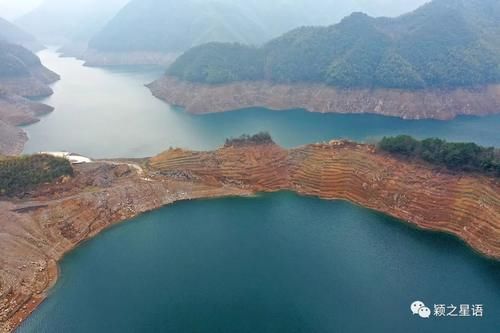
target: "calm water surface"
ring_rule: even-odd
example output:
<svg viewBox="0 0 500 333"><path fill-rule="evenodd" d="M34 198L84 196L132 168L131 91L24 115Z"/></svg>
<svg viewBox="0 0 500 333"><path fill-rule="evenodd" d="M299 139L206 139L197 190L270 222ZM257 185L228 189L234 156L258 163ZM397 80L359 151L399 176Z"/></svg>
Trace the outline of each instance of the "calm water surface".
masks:
<svg viewBox="0 0 500 333"><path fill-rule="evenodd" d="M330 202L279 193L250 199L238 198L180 203L139 217L102 234L71 253L62 261L61 278L48 299L20 328L18 332L117 332L234 333L319 332L323 333L396 332L497 332L500 325L500 264L481 258L453 237L416 230L385 216L342 202ZM57 109L39 123L26 128L31 137L25 151L68 150L95 157L139 157L153 155L171 146L195 149L212 149L221 145L226 137L266 130L282 145L288 147L336 138L371 141L386 135L406 133L419 137L437 136L457 141L473 141L486 145L500 146L500 116L480 118L462 117L452 121L409 121L381 116L316 114L299 110L278 112L256 109L195 117L153 98L144 85L163 74L159 69L120 67L103 69L83 67L81 62L71 58L60 58L52 51L42 51L40 55L45 65L62 75L62 80L54 85L55 94L44 101ZM485 318L418 319L410 314L409 304L418 299L428 304L484 304Z"/></svg>
<svg viewBox="0 0 500 333"><path fill-rule="evenodd" d="M388 217L342 202L332 202L296 196L290 193L279 193L250 198L232 198L209 201L184 202L147 214L105 232L68 255L62 263L61 279L48 299L20 329L20 333L88 332L265 333L320 332L325 333L404 332L497 333L500 326L500 264L482 259L454 237L416 230ZM409 304L418 299L428 304L484 304L484 318L420 319L411 315Z"/></svg>
<svg viewBox="0 0 500 333"><path fill-rule="evenodd" d="M212 149L221 146L227 137L268 130L279 144L289 147L336 138L347 138L362 141L373 141L383 136L404 133L420 137L438 136L456 141L474 141L481 144L500 146L500 115L482 118L472 117L461 117L453 121L407 121L396 118L371 115L340 115L311 113L301 110L274 112L262 109L255 109L201 116L191 115L172 107L153 97L144 85L163 75L161 69L128 67L90 68L82 66L82 62L71 58L61 58L53 51L47 50L38 53L44 64L61 75L62 79L53 85L54 95L43 101L57 108L53 113L44 117L41 122L26 128L31 140L26 145L26 152L35 152L51 150L66 150L96 157L137 157L152 156L172 146L200 150Z"/></svg>

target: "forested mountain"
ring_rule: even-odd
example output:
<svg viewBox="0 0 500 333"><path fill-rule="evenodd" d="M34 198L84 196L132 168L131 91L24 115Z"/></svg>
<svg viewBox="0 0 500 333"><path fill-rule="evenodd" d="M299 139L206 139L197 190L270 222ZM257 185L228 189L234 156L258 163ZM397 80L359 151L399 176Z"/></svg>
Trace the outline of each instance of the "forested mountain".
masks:
<svg viewBox="0 0 500 333"><path fill-rule="evenodd" d="M178 59L168 70L168 74L189 81L212 83L221 83L245 80L265 80L277 82L319 82L341 87L375 87L398 88L449 87L477 85L500 81L500 0L435 0L410 13L396 18L374 18L361 13L355 13L344 19L338 24L326 27L305 27L296 29L258 48L235 44L212 43L191 49Z"/></svg>
<svg viewBox="0 0 500 333"><path fill-rule="evenodd" d="M37 42L34 36L24 31L8 21L0 17L0 41L3 41L11 43L19 44L30 49L30 50L37 51L43 48L41 44Z"/></svg>
<svg viewBox="0 0 500 333"><path fill-rule="evenodd" d="M89 45L91 49L106 52L124 52L145 51L177 53L203 43L215 41L222 42L238 42L250 44L261 44L291 29L302 25L321 24L330 24L339 20L344 16L366 5L359 0L340 1L336 0L278 0L274 1L260 0L186 0L182 1L168 0L132 0L102 31L93 38ZM413 0L405 3L406 8L413 8L427 0ZM394 8L395 0L374 0L375 3L385 2L387 8ZM386 10L391 13L395 11Z"/></svg>
<svg viewBox="0 0 500 333"><path fill-rule="evenodd" d="M169 0L164 1L156 0L137 0L130 3L107 25L103 31L91 40L89 47L96 50L117 52L130 51L142 51L181 52L192 46L213 40L224 41L239 41L249 43L255 43L268 34L265 27L245 14L241 8L234 4L208 1L192 0L179 1Z"/></svg>

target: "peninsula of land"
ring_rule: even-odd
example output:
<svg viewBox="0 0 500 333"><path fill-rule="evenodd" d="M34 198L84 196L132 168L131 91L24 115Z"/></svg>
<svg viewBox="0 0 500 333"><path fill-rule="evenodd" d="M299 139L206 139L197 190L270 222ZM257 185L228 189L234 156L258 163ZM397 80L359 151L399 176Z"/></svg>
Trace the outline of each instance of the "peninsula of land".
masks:
<svg viewBox="0 0 500 333"><path fill-rule="evenodd" d="M24 145L28 139L26 133L17 126L32 124L39 121L39 116L53 111L52 107L41 103L35 102L29 99L49 96L53 93L49 85L55 81L59 80L59 76L42 65L39 58L29 50L24 47L0 41L0 155L17 155L23 151Z"/></svg>
<svg viewBox="0 0 500 333"><path fill-rule="evenodd" d="M313 144L287 150L265 138L261 140L246 139L228 141L224 147L211 152L195 152L173 148L150 159L101 161L73 166L73 176L66 176L50 184L45 184L23 193L22 197L4 198L0 203L0 324L1 332L10 332L36 308L56 281L58 274L57 264L65 254L110 226L176 201L229 196L248 196L260 192L291 191L330 200L346 200L400 219L420 228L449 233L458 237L479 253L496 260L500 260L500 182L498 177L471 173L453 172L423 162L399 158L371 146L345 141Z"/></svg>

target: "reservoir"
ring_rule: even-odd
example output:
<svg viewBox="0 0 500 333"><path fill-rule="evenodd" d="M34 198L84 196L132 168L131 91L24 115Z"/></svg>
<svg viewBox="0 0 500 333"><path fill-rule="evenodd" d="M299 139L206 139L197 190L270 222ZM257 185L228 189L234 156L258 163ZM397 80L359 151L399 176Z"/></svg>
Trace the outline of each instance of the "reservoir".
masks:
<svg viewBox="0 0 500 333"><path fill-rule="evenodd" d="M81 332L276 333L441 332L472 332L497 333L500 325L500 263L481 258L455 237L418 230L386 216L342 201L325 201L284 192L248 198L230 198L179 203L138 217L104 232L75 250L62 260L60 278L48 298L17 331L23 333ZM42 101L55 107L55 111L36 124L25 128L30 137L25 152L66 150L97 158L151 156L172 146L200 150L215 149L228 137L267 130L280 145L289 147L336 138L373 142L386 135L407 134L422 138L435 136L454 141L472 141L484 145L500 146L500 115L481 118L460 117L452 121L408 121L384 116L317 114L296 110L282 112L254 109L201 116L191 115L155 99L144 85L163 75L161 69L131 67L89 68L73 58L60 58L54 51L46 50L39 54L44 64L63 78L53 85L54 95ZM434 305L480 305L485 309L482 317L432 317L425 319L411 314L410 303L419 300L434 311Z"/></svg>
<svg viewBox="0 0 500 333"><path fill-rule="evenodd" d="M500 147L500 115L485 117L460 117L452 121L440 121L432 120L408 121L397 118L372 115L343 115L311 113L303 110L295 110L275 112L262 109L253 109L200 116L188 114L153 97L144 85L160 77L164 70L156 68L124 67L94 68L84 67L82 62L72 58L61 58L54 51L46 50L38 53L44 65L61 75L61 80L53 85L54 95L42 101L56 108L54 112L42 118L41 122L25 128L31 138L24 151L30 153L42 151L69 151L96 158L115 157L139 157L152 156L171 147L178 147L197 150L210 150L221 146L226 138L265 131L269 132L278 144L288 148L310 143L344 138L367 142L374 142L386 135L409 134L420 138L439 137L454 141L471 141L484 145Z"/></svg>
<svg viewBox="0 0 500 333"><path fill-rule="evenodd" d="M179 203L144 215L106 231L68 255L62 262L60 279L50 296L19 329L20 333L85 332L129 332L230 333L323 332L328 333L391 332L496 333L500 324L500 263L483 259L454 237L414 229L392 218L340 201L325 201L284 192L249 198L233 198ZM435 305L482 304L484 310L483 317L434 317L423 319L410 313L410 304L418 299L432 309Z"/></svg>

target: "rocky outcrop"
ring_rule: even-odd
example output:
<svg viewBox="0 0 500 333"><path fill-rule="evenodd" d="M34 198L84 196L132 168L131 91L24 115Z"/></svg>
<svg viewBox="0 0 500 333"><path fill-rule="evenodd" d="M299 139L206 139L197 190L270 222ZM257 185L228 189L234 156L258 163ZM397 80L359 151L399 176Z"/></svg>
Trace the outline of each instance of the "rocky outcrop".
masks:
<svg viewBox="0 0 500 333"><path fill-rule="evenodd" d="M53 107L41 103L37 103L16 95L9 95L5 96L0 96L0 119L9 124L16 126L22 126L31 124L39 121L39 117L53 111Z"/></svg>
<svg viewBox="0 0 500 333"><path fill-rule="evenodd" d="M83 53L82 57L85 61L85 66L105 66L128 65L156 65L166 67L173 63L179 54L147 51L139 52L141 51L131 52L104 52L90 49Z"/></svg>
<svg viewBox="0 0 500 333"><path fill-rule="evenodd" d="M0 155L4 155L11 156L20 154L23 150L28 138L27 134L21 129L17 127L34 123L39 121L39 116L53 111L53 108L44 104L34 102L22 97L14 95L0 95Z"/></svg>
<svg viewBox="0 0 500 333"><path fill-rule="evenodd" d="M53 111L53 107L32 101L27 98L37 98L50 96L53 92L49 85L59 79L58 75L40 64L37 57L30 54L33 58L32 62L26 61L25 69L22 73L15 75L8 75L0 76L0 155L16 155L21 153L28 138L25 132L16 127L34 123L39 121L39 116ZM22 52L30 52L26 50Z"/></svg>
<svg viewBox="0 0 500 333"><path fill-rule="evenodd" d="M288 180L287 151L274 144L237 147L229 147L211 152L193 152L175 149L166 152L151 159L149 164L152 169L170 177L179 173L188 174L196 178L187 178L190 180L194 179L199 182L213 184L231 184L254 191L276 191L288 188Z"/></svg>
<svg viewBox="0 0 500 333"><path fill-rule="evenodd" d="M25 145L28 140L28 136L22 129L0 120L0 155L13 156L20 154L23 150Z"/></svg>
<svg viewBox="0 0 500 333"><path fill-rule="evenodd" d="M228 146L212 152L196 152L172 149L148 160L140 161L114 161L75 166L75 178L62 180L55 184L42 186L22 199L0 200L0 327L8 333L41 302L57 277L57 262L69 251L113 224L129 219L143 212L158 208L176 201L287 190L328 199L343 199L385 213L426 229L451 233L462 239L478 252L494 259L500 259L500 180L469 174L455 174L420 163L403 161L379 152L372 146L340 141L333 141L286 150L274 144Z"/></svg>
<svg viewBox="0 0 500 333"><path fill-rule="evenodd" d="M182 173L201 183L229 183L255 191L267 191L290 190L327 199L343 199L382 212L424 228L451 233L459 237L484 255L500 259L500 179L488 177L454 173L434 168L424 163L406 162L376 151L375 147L340 141L311 145L289 150L285 150L275 145L263 145L251 147L227 147L214 152L190 152L179 150L171 150L151 159L149 167L167 175Z"/></svg>
<svg viewBox="0 0 500 333"><path fill-rule="evenodd" d="M23 77L21 78L8 78L0 80L0 87L6 96L20 96L30 98L39 98L49 96L53 93L52 89L45 83L33 77Z"/></svg>
<svg viewBox="0 0 500 333"><path fill-rule="evenodd" d="M53 111L52 107L47 105L31 101L25 98L15 95L0 95L0 155L14 156L22 153L25 144L28 140L27 134L20 128L18 126L28 125L39 121L39 116Z"/></svg>
<svg viewBox="0 0 500 333"><path fill-rule="evenodd" d="M116 223L129 219L139 214L179 200L248 194L249 192L236 187L204 184L178 180L143 172L140 167L121 164L96 163L76 167L76 177L40 188L26 200L0 201L0 300L0 332L10 332L42 301L47 291L57 279L57 263L63 255L83 242Z"/></svg>
<svg viewBox="0 0 500 333"><path fill-rule="evenodd" d="M193 83L182 81L172 77L164 77L148 85L154 95L170 104L183 107L189 112L197 114L219 112L255 107L263 107L275 110L299 109L305 109L312 112L329 113L368 113L399 117L405 119L433 119L448 120L460 115L475 115L482 116L496 113L500 113L500 84L474 88L405 90L389 89L339 89L325 85L311 84L274 84L262 81L254 82L241 82L219 85L210 85Z"/></svg>
<svg viewBox="0 0 500 333"><path fill-rule="evenodd" d="M49 85L59 80L60 79L59 75L55 73L40 64L39 66L34 66L29 68L29 73L26 75L10 76L0 77L0 96L16 95L28 98L37 98L50 96L53 92Z"/></svg>
<svg viewBox="0 0 500 333"><path fill-rule="evenodd" d="M43 104L31 101L23 97L15 95L0 95L0 155L14 156L22 153L24 146L28 139L27 134L17 126L22 126L38 122L40 116L53 111L53 107Z"/></svg>

